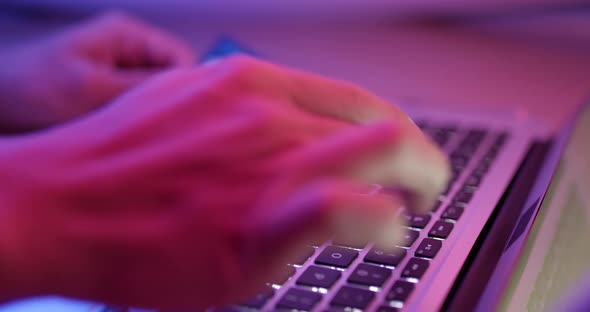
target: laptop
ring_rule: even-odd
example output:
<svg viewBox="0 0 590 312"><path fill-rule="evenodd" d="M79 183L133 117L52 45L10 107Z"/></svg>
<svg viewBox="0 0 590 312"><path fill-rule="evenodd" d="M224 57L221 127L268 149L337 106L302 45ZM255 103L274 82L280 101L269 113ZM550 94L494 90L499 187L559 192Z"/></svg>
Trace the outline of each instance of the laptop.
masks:
<svg viewBox="0 0 590 312"><path fill-rule="evenodd" d="M590 240L590 187L587 181L590 171L590 145L586 144L590 131L590 106L586 105L577 112L557 134L551 134L538 123L516 114L473 114L433 110L408 112L419 127L449 155L453 174L449 185L429 212L424 214L401 212L400 217L406 220L406 234L399 246L381 249L370 242L349 243L333 240L306 247L300 253L300 257L287 265L286 273L281 279L268 282L266 291L248 300L223 307L211 307L208 312L255 311L479 311L539 311L573 309L590 311L590 305L583 306L584 293L576 293L578 283L590 282ZM0 312L45 311L143 312L152 310L116 307L51 297L32 299L0 307ZM204 58L209 60L229 54L248 51L229 38L225 38ZM373 191L387 193L387 187L376 186Z"/></svg>

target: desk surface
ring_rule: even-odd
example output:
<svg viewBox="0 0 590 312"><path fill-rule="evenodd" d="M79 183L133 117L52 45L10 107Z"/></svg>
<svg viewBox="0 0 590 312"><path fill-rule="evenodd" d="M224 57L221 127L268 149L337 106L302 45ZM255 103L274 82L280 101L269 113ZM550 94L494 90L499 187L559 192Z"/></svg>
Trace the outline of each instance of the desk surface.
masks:
<svg viewBox="0 0 590 312"><path fill-rule="evenodd" d="M247 27L240 25L205 25L183 21L157 21L163 26L190 40L199 54L206 51L220 34L228 34L243 42L273 61L360 84L387 99L402 106L420 105L425 106L435 105L446 109L500 111L517 109L524 113L528 113L555 129L590 93L590 51L574 47L540 44L517 37L509 37L493 32L447 26L404 23L385 25L290 26L286 25L266 26L261 23ZM0 40L10 41L37 34L43 29L52 28L42 23L4 21L0 28Z"/></svg>
<svg viewBox="0 0 590 312"><path fill-rule="evenodd" d="M183 28L178 30L193 42L198 50L207 49L217 34L224 32L231 34L268 58L281 63L357 83L396 103L404 105L439 105L444 109L475 110L482 108L488 111L498 111L518 109L530 113L555 129L590 93L590 57L581 51L548 47L541 45L458 29L405 24L385 27L304 29L280 28L225 29L201 31L188 31Z"/></svg>

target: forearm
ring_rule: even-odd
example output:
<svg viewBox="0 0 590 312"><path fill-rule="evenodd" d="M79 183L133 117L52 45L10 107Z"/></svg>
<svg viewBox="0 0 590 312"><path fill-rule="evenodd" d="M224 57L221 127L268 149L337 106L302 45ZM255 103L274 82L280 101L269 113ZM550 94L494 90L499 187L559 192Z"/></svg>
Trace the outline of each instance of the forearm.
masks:
<svg viewBox="0 0 590 312"><path fill-rule="evenodd" d="M15 177L18 173L18 167L22 168L21 160L15 152L18 147L16 138L0 138L0 282L0 303L3 303L25 297L34 295L38 293L35 289L35 284L34 270L27 265L28 261L21 261L29 257L25 254L27 244L25 243L24 228L19 220L23 219L18 216L19 205L18 194L19 192L18 183ZM26 194L29 196L35 196L32 194Z"/></svg>

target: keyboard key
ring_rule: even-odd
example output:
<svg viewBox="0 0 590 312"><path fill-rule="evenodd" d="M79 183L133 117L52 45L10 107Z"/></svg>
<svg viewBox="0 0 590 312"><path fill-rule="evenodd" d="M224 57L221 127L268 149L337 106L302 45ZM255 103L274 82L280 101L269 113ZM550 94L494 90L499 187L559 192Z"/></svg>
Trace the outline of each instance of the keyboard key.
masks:
<svg viewBox="0 0 590 312"><path fill-rule="evenodd" d="M314 263L343 268L346 268L355 260L358 255L358 251L347 248L340 247L336 246L327 246L320 254L316 259Z"/></svg>
<svg viewBox="0 0 590 312"><path fill-rule="evenodd" d="M315 305L321 300L322 296L318 293L302 289L294 288L290 288L287 292L281 299L276 306L279 308L294 309L299 310L308 311L312 310Z"/></svg>
<svg viewBox="0 0 590 312"><path fill-rule="evenodd" d="M267 290L254 297L247 301L242 304L243 305L247 307L258 309L260 309L265 305L268 300L274 296L274 289L273 289L269 287Z"/></svg>
<svg viewBox="0 0 590 312"><path fill-rule="evenodd" d="M453 228L453 223L442 221L437 221L432 227L428 234L430 237L434 237L446 239L448 237L451 232Z"/></svg>
<svg viewBox="0 0 590 312"><path fill-rule="evenodd" d="M469 157L465 155L453 154L451 154L449 158L450 161L453 166L462 167L468 166L467 165L469 161Z"/></svg>
<svg viewBox="0 0 590 312"><path fill-rule="evenodd" d="M483 164L489 166L491 165L495 158L495 155L490 153L489 151L481 158L480 163L481 164Z"/></svg>
<svg viewBox="0 0 590 312"><path fill-rule="evenodd" d="M331 269L317 266L309 266L304 272L297 281L297 284L309 286L314 287L319 287L329 289L341 276L341 272L336 270Z"/></svg>
<svg viewBox="0 0 590 312"><path fill-rule="evenodd" d="M475 169L473 173L475 175L480 176L480 177L485 175L487 172L489 168L489 164L483 163L479 163L477 167Z"/></svg>
<svg viewBox="0 0 590 312"><path fill-rule="evenodd" d="M496 138L494 142L494 146L502 146L505 142L508 137L508 133L505 132L501 132Z"/></svg>
<svg viewBox="0 0 590 312"><path fill-rule="evenodd" d="M377 310L377 312L399 312L400 310L398 308L389 306L380 306Z"/></svg>
<svg viewBox="0 0 590 312"><path fill-rule="evenodd" d="M290 266L285 266L284 270L277 276L272 280L270 282L274 284L281 285L288 281L295 273L296 269Z"/></svg>
<svg viewBox="0 0 590 312"><path fill-rule="evenodd" d="M424 214L406 213L405 215L406 221L408 226L416 228L424 228L429 222L431 218L432 217L428 214Z"/></svg>
<svg viewBox="0 0 590 312"><path fill-rule="evenodd" d="M467 134L464 140L466 141L473 142L480 142L483 140L487 133L487 131L483 129L471 129Z"/></svg>
<svg viewBox="0 0 590 312"><path fill-rule="evenodd" d="M443 202L439 200L438 199L432 207L430 211L434 213L435 212L439 209L442 203ZM449 190L447 189L441 194L447 194Z"/></svg>
<svg viewBox="0 0 590 312"><path fill-rule="evenodd" d="M479 144L468 143L462 142L451 154L451 156L461 156L469 158L477 151L478 145Z"/></svg>
<svg viewBox="0 0 590 312"><path fill-rule="evenodd" d="M364 309L370 304L374 297L375 293L371 291L363 289L347 286L343 286L336 294L333 299L331 303L333 305L354 308L360 309Z"/></svg>
<svg viewBox="0 0 590 312"><path fill-rule="evenodd" d="M442 246L442 242L439 240L437 240L429 238L425 238L418 247L415 252L415 256L418 256L432 259L433 258L434 258Z"/></svg>
<svg viewBox="0 0 590 312"><path fill-rule="evenodd" d="M405 249L397 247L392 248L387 250L377 247L373 247L366 255L364 259L367 262L375 263L384 265L393 266L397 266L405 256L407 252Z"/></svg>
<svg viewBox="0 0 590 312"><path fill-rule="evenodd" d="M409 229L406 229L403 239L403 241L401 244L402 247L411 247L418 237L419 235L419 231L414 230L407 228Z"/></svg>
<svg viewBox="0 0 590 312"><path fill-rule="evenodd" d="M442 147L446 146L449 141L449 140L451 137L451 133L439 130L434 132L430 135L434 142L435 142L441 147Z"/></svg>
<svg viewBox="0 0 590 312"><path fill-rule="evenodd" d="M409 296L414 289L415 285L413 283L402 280L399 280L395 282L387 295L386 300L391 301L398 301L405 302Z"/></svg>
<svg viewBox="0 0 590 312"><path fill-rule="evenodd" d="M401 275L403 277L411 277L413 278L420 279L423 275L427 269L429 265L429 261L424 259L417 258L413 258L408 261L408 262Z"/></svg>
<svg viewBox="0 0 590 312"><path fill-rule="evenodd" d="M465 181L463 189L475 189L480 185L481 181L481 176L476 175L472 174Z"/></svg>
<svg viewBox="0 0 590 312"><path fill-rule="evenodd" d="M457 176L461 175L461 174L465 168L464 166L460 166L456 164L452 163L451 164L451 169L453 172L457 172Z"/></svg>
<svg viewBox="0 0 590 312"><path fill-rule="evenodd" d="M348 278L348 282L370 286L382 286L384 282L388 279L391 274L391 270L386 268L362 263L360 263Z"/></svg>
<svg viewBox="0 0 590 312"><path fill-rule="evenodd" d="M458 192L453 199L454 202L459 203L465 204L469 203L473 196L473 193L462 190Z"/></svg>
<svg viewBox="0 0 590 312"><path fill-rule="evenodd" d="M297 256L293 259L292 264L301 265L303 265L315 252L315 248L309 246L305 246Z"/></svg>
<svg viewBox="0 0 590 312"><path fill-rule="evenodd" d="M458 179L461 174L462 170L461 169L451 168L451 174L449 182L449 188L451 187L450 185L452 185Z"/></svg>
<svg viewBox="0 0 590 312"><path fill-rule="evenodd" d="M332 243L335 245L343 246L358 249L363 249L369 242L368 240L351 237L351 238L346 239L342 238L338 238L334 239Z"/></svg>
<svg viewBox="0 0 590 312"><path fill-rule="evenodd" d="M441 218L445 219L458 220L462 214L464 210L464 208L459 206L454 205L450 205L452 206L447 207L443 213L441 217Z"/></svg>
<svg viewBox="0 0 590 312"><path fill-rule="evenodd" d="M449 182L445 188L440 194L440 195L444 195L444 196L448 195L453 186L453 183L451 182ZM431 210L431 212L436 212L440 206L440 204L436 205Z"/></svg>

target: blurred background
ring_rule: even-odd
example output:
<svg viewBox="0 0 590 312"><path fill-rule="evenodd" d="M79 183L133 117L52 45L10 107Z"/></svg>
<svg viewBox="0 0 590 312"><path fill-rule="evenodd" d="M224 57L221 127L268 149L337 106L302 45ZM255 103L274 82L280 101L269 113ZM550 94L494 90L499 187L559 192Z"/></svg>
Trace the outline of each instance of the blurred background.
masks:
<svg viewBox="0 0 590 312"><path fill-rule="evenodd" d="M117 9L140 17L180 35L195 47L198 58L210 49L221 36L229 36L268 60L357 83L410 111L418 107L448 110L509 111L530 116L555 129L590 93L590 1L570 0L481 0L477 1L455 0L309 0L287 1L263 0L242 1L238 0L123 0L5 0L0 2L0 45L8 45L37 38L73 22L103 11Z"/></svg>

